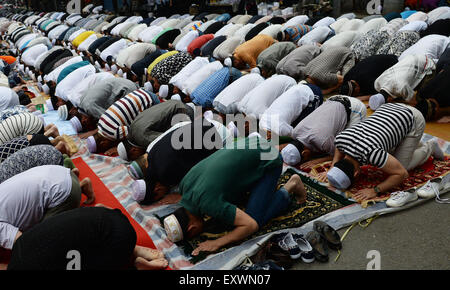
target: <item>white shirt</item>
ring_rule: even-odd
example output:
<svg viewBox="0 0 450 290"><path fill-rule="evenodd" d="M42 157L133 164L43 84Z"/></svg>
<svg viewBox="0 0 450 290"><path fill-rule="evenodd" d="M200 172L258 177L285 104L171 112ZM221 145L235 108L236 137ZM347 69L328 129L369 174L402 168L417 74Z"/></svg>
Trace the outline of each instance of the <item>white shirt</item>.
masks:
<svg viewBox="0 0 450 290"><path fill-rule="evenodd" d="M68 96L74 87L83 81L87 76L95 74L96 70L94 66L90 64L79 68L75 70L69 74L61 81L57 85L55 89L55 96L56 96L66 101L68 100Z"/></svg>
<svg viewBox="0 0 450 290"><path fill-rule="evenodd" d="M435 67L435 65L432 59L423 54L421 55L409 55L405 57L396 64L387 70L375 80L374 87L378 92L384 90L395 98L400 98L406 101L410 101L414 95L414 90L426 75L431 74Z"/></svg>
<svg viewBox="0 0 450 290"><path fill-rule="evenodd" d="M359 19L352 19L342 25L342 26L339 30L339 32L349 31L353 30L354 31L358 31L365 23L363 20Z"/></svg>
<svg viewBox="0 0 450 290"><path fill-rule="evenodd" d="M344 24L351 20L347 19L349 18L343 18L336 20L336 22L332 23L330 26L337 34L341 32L340 30Z"/></svg>
<svg viewBox="0 0 450 290"><path fill-rule="evenodd" d="M341 46L350 47L354 41L355 41L359 38L361 34L357 31L347 31L337 34L326 41L325 41L321 47L322 50L324 50L334 46L335 47Z"/></svg>
<svg viewBox="0 0 450 290"><path fill-rule="evenodd" d="M135 43L137 44L132 44L132 45L119 51L117 55L116 61L117 65L121 66L122 67L127 66L125 67L131 68L132 65L138 61L142 59L148 54L152 53L156 50L156 46L154 44L146 43Z"/></svg>
<svg viewBox="0 0 450 290"><path fill-rule="evenodd" d="M245 41L243 37L238 36L234 36L230 38L228 38L216 47L213 52L213 57L217 59L224 59L231 56L236 48Z"/></svg>
<svg viewBox="0 0 450 290"><path fill-rule="evenodd" d="M309 17L305 15L299 15L290 19L282 25L282 30L290 26L294 26L302 24L305 24L309 19Z"/></svg>
<svg viewBox="0 0 450 290"><path fill-rule="evenodd" d="M208 65L203 66L197 71L184 81L182 85L183 89L183 93L189 95L205 80L211 75L222 68L223 68L223 66L220 61L216 61L212 62L207 64Z"/></svg>
<svg viewBox="0 0 450 290"><path fill-rule="evenodd" d="M284 75L279 75L275 74L260 84L245 95L243 99L239 102L238 106L238 110L243 113L250 116L260 119L262 115L265 111L273 102L276 99L291 87L298 83L291 77Z"/></svg>
<svg viewBox="0 0 450 290"><path fill-rule="evenodd" d="M90 88L94 86L97 82L104 80L104 79L113 78L114 76L112 73L108 72L99 72L101 73L90 74L86 77L79 83L74 86L67 94L67 98L75 107L79 107L81 97L85 95Z"/></svg>
<svg viewBox="0 0 450 290"><path fill-rule="evenodd" d="M178 51L186 52L187 50L187 48L191 42L199 36L199 32L195 30L191 30L193 31L190 31L180 39L180 41L176 44L175 49Z"/></svg>
<svg viewBox="0 0 450 290"><path fill-rule="evenodd" d="M304 35L297 43L298 47L299 46L310 44L323 43L327 38L331 32L331 29L327 26L319 26L319 27L312 30Z"/></svg>
<svg viewBox="0 0 450 290"><path fill-rule="evenodd" d="M60 25L48 33L48 38L52 40L58 38L61 34L62 33L70 27L64 24L62 25Z"/></svg>
<svg viewBox="0 0 450 290"><path fill-rule="evenodd" d="M61 166L53 165L46 165L33 168L19 174L7 180L0 184L0 247L8 249L12 249L15 237L18 231L26 231L41 221L46 211L59 205L66 200L70 193L72 188L72 181L70 169Z"/></svg>
<svg viewBox="0 0 450 290"><path fill-rule="evenodd" d="M173 28L182 20L176 19L168 19L168 20L164 22L165 23L158 25L162 28L165 29L169 28Z"/></svg>
<svg viewBox="0 0 450 290"><path fill-rule="evenodd" d="M401 18L397 18L390 21L384 26L380 28L380 31L385 31L391 36L396 33L399 29L408 24L409 23L405 20Z"/></svg>
<svg viewBox="0 0 450 290"><path fill-rule="evenodd" d="M124 23L117 24L110 32L111 35L118 36L121 29L126 26L129 25L131 25L131 23L126 22L122 22Z"/></svg>
<svg viewBox="0 0 450 290"><path fill-rule="evenodd" d="M365 23L358 31L359 32L362 34L364 34L370 31L370 30L374 30L378 31L380 29L388 23L386 19L382 17L378 18L372 19Z"/></svg>
<svg viewBox="0 0 450 290"><path fill-rule="evenodd" d="M147 26L144 22L143 24L140 24L133 28L128 35L128 38L133 41L137 41L139 38L139 34L148 27Z"/></svg>
<svg viewBox="0 0 450 290"><path fill-rule="evenodd" d="M122 39L119 40L113 43L101 52L100 57L102 60L106 62L108 56L112 56L113 58L114 59L121 50L126 48L128 45L128 40L122 38Z"/></svg>
<svg viewBox="0 0 450 290"><path fill-rule="evenodd" d="M83 61L82 57L80 56L75 56L56 68L48 74L44 76L44 79L46 82L51 81L56 82L59 76L59 75L63 69L72 64Z"/></svg>
<svg viewBox="0 0 450 290"><path fill-rule="evenodd" d="M326 16L328 17L325 17L316 22L316 23L311 27L316 28L320 26L329 26L335 22L336 20L332 17Z"/></svg>
<svg viewBox="0 0 450 290"><path fill-rule="evenodd" d="M427 21L429 25L433 24L436 20L441 19L441 17L442 15L450 13L450 7L446 6L441 6L443 7L438 7L428 13L428 21Z"/></svg>
<svg viewBox="0 0 450 290"><path fill-rule="evenodd" d="M39 44L32 47L27 48L22 54L21 59L26 65L34 67L36 59L42 54L48 51L48 49L46 45L42 44Z"/></svg>
<svg viewBox="0 0 450 290"><path fill-rule="evenodd" d="M157 18L149 24L151 25L149 26L154 26L159 24L160 22L168 18L164 17L159 17Z"/></svg>
<svg viewBox="0 0 450 290"><path fill-rule="evenodd" d="M450 43L450 38L442 35L431 34L426 36L422 38L416 43L407 49L400 55L399 60L403 59L409 55L415 55L415 54L419 55L424 54L431 58L434 62L438 63L437 62Z"/></svg>
<svg viewBox="0 0 450 290"><path fill-rule="evenodd" d="M31 40L36 38L38 35L39 34L32 33L30 34L28 34L20 38L20 40L16 43L16 47L19 49L21 48L23 44L24 44L28 41L32 41Z"/></svg>
<svg viewBox="0 0 450 290"><path fill-rule="evenodd" d="M291 125L300 115L302 112L314 98L314 92L307 86L302 84L298 84L291 87L274 101L267 110L263 113L259 124L261 128L275 132L278 136L292 136L293 127Z"/></svg>
<svg viewBox="0 0 450 290"><path fill-rule="evenodd" d="M79 29L70 35L69 39L68 40L69 42L73 42L74 39L82 33L86 31L84 28L81 28Z"/></svg>
<svg viewBox="0 0 450 290"><path fill-rule="evenodd" d="M273 24L271 25L270 25L258 33L258 35L260 35L262 34L270 36L275 39L277 38L277 35L281 30L282 25L280 24Z"/></svg>
<svg viewBox="0 0 450 290"><path fill-rule="evenodd" d="M91 35L80 44L77 48L80 51L86 51L93 42L98 39L97 33L96 35L95 33Z"/></svg>
<svg viewBox="0 0 450 290"><path fill-rule="evenodd" d="M416 21L422 21L427 22L428 18L428 15L425 13L421 11L419 11L409 16L406 20L411 23L411 22Z"/></svg>
<svg viewBox="0 0 450 290"><path fill-rule="evenodd" d="M405 25L398 30L399 31L414 31L419 32L423 30L427 29L428 26L426 22L422 21L414 21Z"/></svg>
<svg viewBox="0 0 450 290"><path fill-rule="evenodd" d="M243 39L244 39L246 35L255 25L256 24L250 23L248 24L246 24L242 27L237 30L232 36L233 37L239 37Z"/></svg>
<svg viewBox="0 0 450 290"><path fill-rule="evenodd" d="M254 73L249 73L239 78L226 87L217 95L213 102L214 108L218 111L225 114L233 114L238 112L238 103L243 99L246 94L259 85L264 82L264 78L260 74Z"/></svg>
<svg viewBox="0 0 450 290"><path fill-rule="evenodd" d="M193 74L198 71L204 66L208 64L209 64L208 58L204 57L196 57L191 61L184 67L175 75L170 79L169 84L173 84L174 86L179 88L182 92L184 88L185 89L183 86L184 81L188 78Z"/></svg>
<svg viewBox="0 0 450 290"><path fill-rule="evenodd" d="M139 33L138 38L143 42L145 42L150 43L154 37L158 35L163 30L161 27L157 26L150 26Z"/></svg>
<svg viewBox="0 0 450 290"><path fill-rule="evenodd" d="M16 92L11 89L8 87L0 87L0 112L4 110L14 106L19 105L19 98Z"/></svg>
<svg viewBox="0 0 450 290"><path fill-rule="evenodd" d="M227 31L233 27L235 25L232 23L230 23L225 25L217 31L214 35L215 37L223 35L226 35Z"/></svg>

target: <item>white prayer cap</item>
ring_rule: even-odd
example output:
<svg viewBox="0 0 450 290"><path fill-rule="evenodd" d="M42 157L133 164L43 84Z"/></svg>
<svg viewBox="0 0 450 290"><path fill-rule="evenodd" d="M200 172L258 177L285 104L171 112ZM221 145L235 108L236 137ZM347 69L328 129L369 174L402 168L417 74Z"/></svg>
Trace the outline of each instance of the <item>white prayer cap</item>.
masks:
<svg viewBox="0 0 450 290"><path fill-rule="evenodd" d="M235 138L238 137L239 133L239 131L235 124L233 123L235 122L230 122L227 126L228 129L233 132L233 135Z"/></svg>
<svg viewBox="0 0 450 290"><path fill-rule="evenodd" d="M127 73L125 73L127 72L123 73L122 78L127 79Z"/></svg>
<svg viewBox="0 0 450 290"><path fill-rule="evenodd" d="M114 75L115 74L118 72L118 68L116 64L113 64L111 67L111 71Z"/></svg>
<svg viewBox="0 0 450 290"><path fill-rule="evenodd" d="M73 127L77 133L82 131L82 125L79 119L77 119L79 118L75 116L71 118L70 121ZM89 148L89 143L88 146Z"/></svg>
<svg viewBox="0 0 450 290"><path fill-rule="evenodd" d="M344 171L337 167L333 167L328 171L327 176L329 183L334 187L338 189L346 189L351 185L351 181Z"/></svg>
<svg viewBox="0 0 450 290"><path fill-rule="evenodd" d="M179 241L183 240L183 232L181 227L175 215L173 214L171 215L170 215L164 219L164 226L167 236L169 240L175 243Z"/></svg>
<svg viewBox="0 0 450 290"><path fill-rule="evenodd" d="M176 95L172 95L171 99L174 100L182 101L181 98L182 97L178 94L174 94Z"/></svg>
<svg viewBox="0 0 450 290"><path fill-rule="evenodd" d="M105 64L105 69L106 71L110 71L111 70L110 66L106 63Z"/></svg>
<svg viewBox="0 0 450 290"><path fill-rule="evenodd" d="M148 91L153 92L153 87L151 83L151 81L150 83L149 81L144 84L144 89Z"/></svg>
<svg viewBox="0 0 450 290"><path fill-rule="evenodd" d="M124 70L120 69L117 71L118 76L122 77L124 72L122 71Z"/></svg>
<svg viewBox="0 0 450 290"><path fill-rule="evenodd" d="M254 67L256 68L251 69L250 73L262 74L261 73L261 72L259 68L258 67Z"/></svg>
<svg viewBox="0 0 450 290"><path fill-rule="evenodd" d="M65 105L58 107L58 113L59 119L64 121L67 120L68 114L68 110L66 105Z"/></svg>
<svg viewBox="0 0 450 290"><path fill-rule="evenodd" d="M383 95L379 93L380 94L372 95L369 100L369 105L372 110L376 111L379 107L385 103L385 99Z"/></svg>
<svg viewBox="0 0 450 290"><path fill-rule="evenodd" d="M50 89L47 84L44 84L42 87L44 93L48 95L50 91Z"/></svg>
<svg viewBox="0 0 450 290"><path fill-rule="evenodd" d="M53 111L54 109L53 105L50 99L48 99L47 101L46 99L47 111Z"/></svg>
<svg viewBox="0 0 450 290"><path fill-rule="evenodd" d="M96 142L94 136L91 136L86 139L88 149L90 153L95 153L97 149Z"/></svg>
<svg viewBox="0 0 450 290"><path fill-rule="evenodd" d="M117 150L120 158L127 161L128 159L127 152L125 147L123 143L124 142L120 142L117 147Z"/></svg>
<svg viewBox="0 0 450 290"><path fill-rule="evenodd" d="M301 162L301 155L298 149L292 144L288 144L287 146L282 149L281 154L284 162L289 165L293 166Z"/></svg>
<svg viewBox="0 0 450 290"><path fill-rule="evenodd" d="M204 112L203 117L207 120L212 120L214 117L213 112L211 110L207 110L209 111Z"/></svg>
<svg viewBox="0 0 450 290"><path fill-rule="evenodd" d="M224 61L224 65L228 67L231 67L232 65L232 61L230 57L227 57Z"/></svg>
<svg viewBox="0 0 450 290"><path fill-rule="evenodd" d="M162 98L166 98L168 95L169 89L168 85L161 85L159 91L159 96Z"/></svg>
<svg viewBox="0 0 450 290"><path fill-rule="evenodd" d="M146 184L144 180L140 179L135 181L132 183L132 198L138 202L140 202L143 200L144 200L146 192Z"/></svg>

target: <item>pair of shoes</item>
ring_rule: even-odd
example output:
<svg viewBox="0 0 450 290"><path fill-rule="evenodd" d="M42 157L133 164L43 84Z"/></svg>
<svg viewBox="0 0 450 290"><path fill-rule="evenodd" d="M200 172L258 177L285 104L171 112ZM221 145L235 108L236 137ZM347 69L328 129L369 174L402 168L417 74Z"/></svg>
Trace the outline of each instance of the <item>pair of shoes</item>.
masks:
<svg viewBox="0 0 450 290"><path fill-rule="evenodd" d="M336 230L326 223L322 221L315 221L313 225L313 230L307 234L306 238L313 248L313 252L315 259L321 262L327 262L329 258L329 249L340 250L342 246L340 235L338 234Z"/></svg>
<svg viewBox="0 0 450 290"><path fill-rule="evenodd" d="M314 255L312 254L313 248L305 238L301 235L295 235L295 239L293 233L287 232L282 234L279 238L278 244L281 249L288 252L291 258L295 260L301 258L306 263L310 263L314 261Z"/></svg>
<svg viewBox="0 0 450 290"><path fill-rule="evenodd" d="M447 174L447 175L430 180L423 186L417 190L417 195L422 198L428 199L429 198L435 197L435 200L439 203L450 203L450 199L442 199L440 198L440 194L447 193L450 189L450 174Z"/></svg>
<svg viewBox="0 0 450 290"><path fill-rule="evenodd" d="M410 202L414 201L418 199L418 195L416 192L416 188L414 188L404 191L398 191L391 194L390 198L386 201L386 205L389 207L401 207Z"/></svg>
<svg viewBox="0 0 450 290"><path fill-rule="evenodd" d="M270 260L268 260L263 262L252 264L247 264L241 265L235 268L234 270L252 270L250 271L257 270L284 270L284 268L279 266L272 261Z"/></svg>

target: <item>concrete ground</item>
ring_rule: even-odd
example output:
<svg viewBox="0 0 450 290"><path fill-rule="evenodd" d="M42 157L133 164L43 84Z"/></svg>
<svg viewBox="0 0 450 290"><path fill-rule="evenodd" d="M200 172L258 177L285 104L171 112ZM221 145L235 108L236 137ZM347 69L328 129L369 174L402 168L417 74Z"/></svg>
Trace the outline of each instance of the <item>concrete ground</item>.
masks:
<svg viewBox="0 0 450 290"><path fill-rule="evenodd" d="M353 228L344 239L340 258L335 262L337 251L330 250L330 260L326 263L315 262L307 264L300 261L293 266L292 270L364 270L374 257L366 258L369 251L374 250L380 252L380 270L450 270L450 204L439 204L432 199L425 203L409 209L395 213L378 217L368 227L363 228L358 225ZM347 228L338 231L342 237ZM444 194L445 198L450 198L450 194Z"/></svg>

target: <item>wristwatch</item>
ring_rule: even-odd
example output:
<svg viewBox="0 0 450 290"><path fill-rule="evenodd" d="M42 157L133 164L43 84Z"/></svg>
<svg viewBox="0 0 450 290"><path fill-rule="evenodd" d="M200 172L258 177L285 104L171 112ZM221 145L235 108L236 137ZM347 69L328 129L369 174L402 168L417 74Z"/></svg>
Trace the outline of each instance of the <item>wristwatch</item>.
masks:
<svg viewBox="0 0 450 290"><path fill-rule="evenodd" d="M375 185L374 190L377 195L380 193L380 190L377 185L376 187Z"/></svg>

